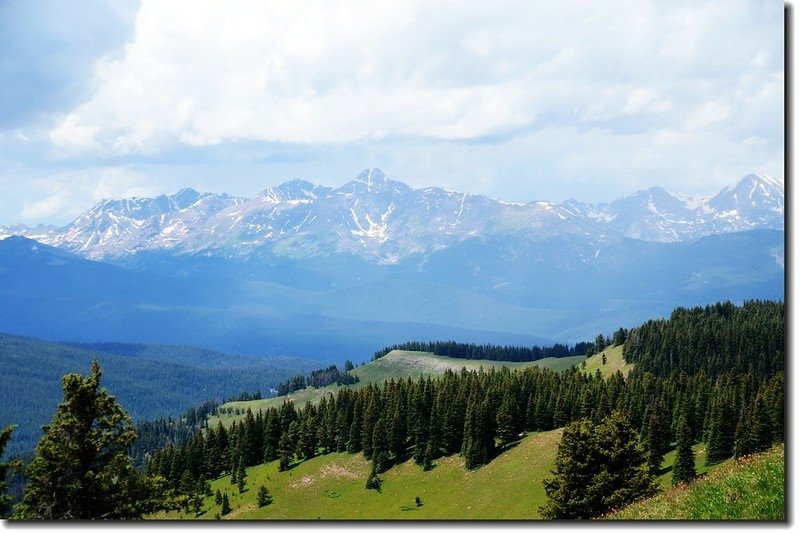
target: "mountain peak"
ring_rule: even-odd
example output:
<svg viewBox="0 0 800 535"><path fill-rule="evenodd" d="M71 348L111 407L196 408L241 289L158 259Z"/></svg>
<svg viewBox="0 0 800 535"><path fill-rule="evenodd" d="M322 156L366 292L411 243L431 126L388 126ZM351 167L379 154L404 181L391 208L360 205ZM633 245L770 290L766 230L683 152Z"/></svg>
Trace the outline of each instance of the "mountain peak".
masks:
<svg viewBox="0 0 800 535"><path fill-rule="evenodd" d="M261 196L266 198L274 202L295 201L309 201L326 195L330 192L330 188L316 185L306 180L298 179L293 179L277 186L268 188L261 193Z"/></svg>
<svg viewBox="0 0 800 535"><path fill-rule="evenodd" d="M401 182L393 180L386 176L379 168L370 168L364 170L353 180L343 185L338 191L345 194L359 194L379 192L389 192L393 187L394 193L403 193L410 190L409 186Z"/></svg>
<svg viewBox="0 0 800 535"><path fill-rule="evenodd" d="M389 179L379 168L372 168L366 169L359 174L354 181L366 184L368 187L374 184L383 184L389 181Z"/></svg>

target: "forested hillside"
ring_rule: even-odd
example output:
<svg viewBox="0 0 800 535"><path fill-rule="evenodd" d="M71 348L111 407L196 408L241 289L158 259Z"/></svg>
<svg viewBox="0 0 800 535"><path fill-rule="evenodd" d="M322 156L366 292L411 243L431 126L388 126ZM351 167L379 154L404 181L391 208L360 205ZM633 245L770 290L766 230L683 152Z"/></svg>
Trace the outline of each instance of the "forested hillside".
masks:
<svg viewBox="0 0 800 535"><path fill-rule="evenodd" d="M728 302L701 307L676 309L668 319L651 320L630 332L624 354L626 361L635 364L639 372L651 372L662 377L679 370L691 375L702 371L712 379L726 373L753 373L760 377L766 377L784 370L785 330L784 302L749 301L738 307Z"/></svg>
<svg viewBox="0 0 800 535"><path fill-rule="evenodd" d="M198 433L186 447L170 447L153 455L147 471L163 476L177 489L193 489L195 484L227 473L241 478L247 467L278 460L282 471L320 455L338 451L363 455L373 466L366 487L379 489L383 475L390 467L413 458L423 471L434 467L438 458L460 453L468 470L487 464L527 432L552 430L582 419L597 423L616 410L622 412L641 438L652 473L657 473L665 454L683 431L689 443L707 442L709 464L759 451L783 440L785 389L783 371L783 347L771 345L775 323L783 320L783 303L753 302L740 307L727 304L716 305L708 310L731 311L720 315L719 331L735 329L735 322L745 321L755 326L744 336L731 338L725 347L740 358L719 360L717 365L691 373L679 369L657 374L637 365L626 379L620 372L604 378L601 373L583 373L579 366L562 373L531 367L519 370L449 371L436 378L389 380L381 386L370 384L358 390L343 389L322 399L319 404L296 407L291 402L256 413L251 412L227 429L219 424L204 434ZM776 349L769 368L755 366L758 356L748 353L750 348L765 345ZM734 362L765 370L761 373L725 369ZM692 353L703 349L696 342L681 349ZM643 341L645 327L630 332ZM706 314L706 309L696 309L695 314ZM667 330L675 324L667 320Z"/></svg>
<svg viewBox="0 0 800 535"><path fill-rule="evenodd" d="M41 426L50 420L61 396L61 377L77 370L88 369L93 359L97 357L105 371L105 383L135 420L182 414L189 407L211 399L221 401L244 391L269 390L301 369L311 369L312 361L284 358L271 360L263 357L258 361L250 357L244 366L234 364L235 356L182 347L160 346L99 345L82 348L30 338L0 334L0 425L17 424L7 450L8 455L31 451L41 435ZM127 353L121 356L110 352L115 349ZM203 355L201 360L193 360L196 355ZM231 363L223 367L221 363Z"/></svg>
<svg viewBox="0 0 800 535"><path fill-rule="evenodd" d="M170 497L163 507L201 516L209 512L209 482L224 475L227 487L216 482L214 488L237 488L240 496L264 481L254 481L249 474L268 474L269 470L251 468L269 462L281 473L294 470L322 455L356 456L370 467L362 476L364 493L379 491L394 474L423 474L458 461L467 472L510 458L502 454L516 448L527 434L564 430L557 450L546 453L556 460L551 477L528 482L544 490L530 507L528 518L592 518L656 492L666 453L670 453L672 483L690 482L696 475L696 450L701 447L706 468L732 457L742 458L784 441L785 415L784 351L782 344L784 303L752 301L740 306L724 303L702 308L676 310L671 318L648 323L610 338L599 335L590 349L597 352L589 366L569 358L570 368L559 371L525 363L487 367L473 365L442 369L435 375L419 374L328 390L314 403L267 403L262 410L244 412L238 420L206 426L206 417L219 409L214 402L191 408L180 420L156 420L140 426L140 441L132 449L151 482L163 481ZM214 497L219 516L233 517L228 494ZM259 510L275 501L265 485L258 493ZM346 373L361 372L368 378L381 359ZM622 354L635 356L635 363L616 362ZM243 400L259 396L245 393ZM249 507L239 499L237 507Z"/></svg>
<svg viewBox="0 0 800 535"><path fill-rule="evenodd" d="M586 354L588 349L593 348L592 342L582 342L571 346L567 344L555 344L551 346L521 346L486 344L462 343L451 341L433 341L429 342L408 342L386 347L376 352L373 356L374 361L396 350L425 352L440 356L471 360L484 360L514 362L528 362L540 360L546 358L560 358L570 356Z"/></svg>

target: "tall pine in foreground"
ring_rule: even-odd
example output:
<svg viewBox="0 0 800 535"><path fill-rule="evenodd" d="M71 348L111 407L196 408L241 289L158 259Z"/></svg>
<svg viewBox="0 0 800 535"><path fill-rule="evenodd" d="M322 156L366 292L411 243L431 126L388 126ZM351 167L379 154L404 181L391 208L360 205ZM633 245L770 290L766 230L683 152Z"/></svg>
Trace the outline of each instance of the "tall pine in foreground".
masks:
<svg viewBox="0 0 800 535"><path fill-rule="evenodd" d="M549 501L539 510L546 519L591 519L655 493L658 488L651 473L646 453L639 441L637 434L624 414L616 411L596 426L590 419L582 419L568 425L564 431L557 451L556 466L552 476L542 481Z"/></svg>
<svg viewBox="0 0 800 535"><path fill-rule="evenodd" d="M136 436L131 419L113 397L100 384L101 372L98 363L94 361L91 375L86 377L75 374L66 375L63 380L64 400L58 407L51 424L43 428L45 433L38 444L35 456L25 472L28 480L22 503L15 512L15 517L22 519L135 519L162 508L158 481L141 475L134 468L128 451Z"/></svg>
<svg viewBox="0 0 800 535"><path fill-rule="evenodd" d="M676 458L673 466L672 479L672 484L675 485L682 482L687 483L696 478L695 460L694 453L692 449L692 432L687 422L685 415L682 415L679 420L677 430L677 447Z"/></svg>

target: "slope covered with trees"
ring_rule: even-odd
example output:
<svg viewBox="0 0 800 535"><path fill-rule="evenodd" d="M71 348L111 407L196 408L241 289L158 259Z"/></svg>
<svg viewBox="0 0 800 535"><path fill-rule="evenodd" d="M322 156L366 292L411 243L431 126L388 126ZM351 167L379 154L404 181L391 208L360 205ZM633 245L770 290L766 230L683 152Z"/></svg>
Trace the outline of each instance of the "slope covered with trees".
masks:
<svg viewBox="0 0 800 535"><path fill-rule="evenodd" d="M708 458L711 463L761 450L783 440L784 377L781 369L768 373L724 371L725 359L711 374L700 368L693 373L680 369L657 374L638 365L626 379L620 372L604 379L601 373L585 374L577 367L561 373L534 367L519 370L447 371L441 377L387 381L382 385L369 384L359 390L343 389L322 399L318 405L294 406L291 402L256 413L251 412L227 429L219 424L204 435L198 433L186 447L168 448L154 454L148 467L151 474L161 474L175 487L187 482L213 478L267 461L279 460L283 470L322 454L334 452L361 453L373 466L365 486L379 489L385 471L411 458L426 471L442 457L460 453L468 469L484 466L527 432L555 429L583 419L597 426L612 412L620 410L643 442L650 472L656 471L671 443L679 436L690 445L704 439L708 444ZM740 311L727 317L783 318L783 304L754 302L730 309ZM740 345L730 342L729 351L745 351L753 339L770 338L775 321L759 321ZM783 362L782 348L776 348L775 363ZM626 344L640 331L632 330Z"/></svg>
<svg viewBox="0 0 800 535"><path fill-rule="evenodd" d="M395 350L427 352L439 356L462 359L514 362L526 362L535 361L547 358L558 358L586 354L594 345L590 342L582 342L571 346L567 344L555 344L551 346L518 346L485 344L463 343L452 341L431 341L429 342L407 342L385 347L373 354L373 360L377 360Z"/></svg>
<svg viewBox="0 0 800 535"><path fill-rule="evenodd" d="M134 420L181 414L188 408L210 399L221 400L243 390L253 391L273 388L300 369L311 369L310 360L292 359L245 358L238 366L234 356L181 347L116 344L101 345L85 348L24 337L0 334L0 422L15 423L17 427L7 447L7 453L14 455L33 450L41 434L41 426L49 421L59 402L58 384L64 376L77 370L88 369L95 358L103 364L105 383L119 398ZM123 356L99 351L104 349L123 351ZM203 359L189 364L196 355Z"/></svg>

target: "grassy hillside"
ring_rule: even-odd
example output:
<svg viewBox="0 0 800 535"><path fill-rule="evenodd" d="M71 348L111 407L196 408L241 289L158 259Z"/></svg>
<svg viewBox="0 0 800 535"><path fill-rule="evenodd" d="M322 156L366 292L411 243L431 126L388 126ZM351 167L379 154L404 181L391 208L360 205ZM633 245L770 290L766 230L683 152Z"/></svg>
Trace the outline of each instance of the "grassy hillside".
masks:
<svg viewBox="0 0 800 535"><path fill-rule="evenodd" d="M581 370L591 373L595 373L599 369L604 379L614 374L618 371L622 372L623 376L627 377L630 372L633 368L633 364L627 364L623 357L623 345L611 346L585 360L586 366ZM606 363L603 365L603 356L606 356Z"/></svg>
<svg viewBox="0 0 800 535"><path fill-rule="evenodd" d="M212 491L228 492L233 510L226 518L239 519L438 519L539 519L538 506L546 499L540 482L554 466L555 452L562 430L542 433L532 434L485 466L473 471L466 470L462 458L458 455L440 459L432 470L425 472L411 460L382 474L383 483L380 492L365 490L365 484L371 465L361 454L353 455L338 453L321 456L302 463L287 472L279 472L277 461L247 469L247 488L241 496L227 475L211 482ZM275 498L274 504L261 508L255 506L259 485L265 485ZM213 519L221 509L211 497L206 499L202 519ZM158 515L158 518L195 518L194 514ZM422 507L414 505L417 495L422 501Z"/></svg>
<svg viewBox="0 0 800 535"><path fill-rule="evenodd" d="M247 469L245 493L241 494L226 475L211 482L212 494L218 490L229 495L232 511L226 519L539 519L538 507L547 501L541 482L553 468L562 429L552 431L529 434L516 445L500 455L487 465L472 471L465 469L463 457L456 455L440 459L431 471L426 472L412 461L394 467L380 476L383 481L380 492L366 490L364 486L371 464L360 454L335 453L320 456L297 465L287 472L278 472L278 461ZM156 518L213 519L221 510L212 497L205 500L202 515L180 512L162 513ZM672 464L675 451L666 456L659 482L669 495ZM257 492L261 485L266 486L275 499L273 505L257 508ZM710 471L705 465L705 445L695 447L698 473ZM422 507L414 505L417 495L422 501Z"/></svg>
<svg viewBox="0 0 800 535"><path fill-rule="evenodd" d="M632 505L607 518L611 519L639 520L658 519L721 520L726 519L785 520L785 470L784 445L778 445L768 452L740 460L730 460L723 463L705 477L689 485L671 489L648 500Z"/></svg>
<svg viewBox="0 0 800 535"><path fill-rule="evenodd" d="M308 401L315 403L330 393L334 393L341 388L361 388L371 383L381 384L390 379L417 379L421 377L442 375L446 370L460 371L463 367L469 370L487 369L504 366L511 369L518 369L535 366L561 371L580 364L586 356L578 356L559 358L549 358L531 362L505 362L499 361L458 359L438 356L431 353L396 350L377 360L356 368L349 373L359 376L359 382L348 387L333 385L318 389L308 388L284 396L252 401L227 403L221 408L244 413L249 408L254 412L274 406L279 408L286 400L291 400L298 406L302 406ZM223 413L219 416L214 416L209 419L210 425L215 425L220 419L226 427L238 416L234 414Z"/></svg>

